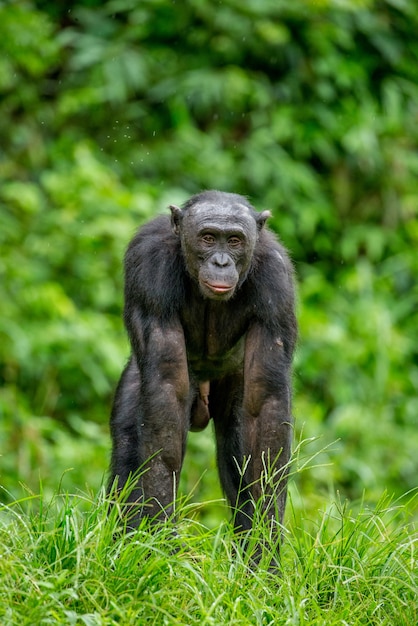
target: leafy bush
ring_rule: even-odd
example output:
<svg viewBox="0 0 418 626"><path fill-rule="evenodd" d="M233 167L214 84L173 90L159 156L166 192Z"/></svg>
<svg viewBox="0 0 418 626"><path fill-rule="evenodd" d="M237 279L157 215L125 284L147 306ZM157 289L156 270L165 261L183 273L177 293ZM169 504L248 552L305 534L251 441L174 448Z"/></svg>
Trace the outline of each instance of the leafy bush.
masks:
<svg viewBox="0 0 418 626"><path fill-rule="evenodd" d="M300 344L295 371L296 440L319 437L310 444L313 453L322 451L320 468L297 480L307 497L334 485L356 499L364 491L374 501L385 488L398 494L416 486L418 351L416 343L418 211L417 103L418 9L414 0L311 3L307 0L184 1L181 7L166 0L79 0L71 4L27 0L17 3L0 2L0 235L1 249L0 274L0 348L1 484L12 492L20 479L36 489L39 472L50 490L70 465L78 468L66 478L73 485L98 484L107 462L107 421L113 388L129 351L121 323L123 250L138 225L173 202L179 202L204 187L247 193L257 207L273 210L271 224L292 252L299 281ZM207 433L190 437L191 452L183 479L184 490L192 489L205 466L215 470ZM198 485L208 499L219 492L205 481Z"/></svg>

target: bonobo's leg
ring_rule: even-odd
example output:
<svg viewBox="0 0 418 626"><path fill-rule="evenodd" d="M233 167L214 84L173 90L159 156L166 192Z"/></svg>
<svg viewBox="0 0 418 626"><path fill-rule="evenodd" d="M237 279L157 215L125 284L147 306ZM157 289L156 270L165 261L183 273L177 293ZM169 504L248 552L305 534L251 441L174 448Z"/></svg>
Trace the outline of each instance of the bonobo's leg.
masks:
<svg viewBox="0 0 418 626"><path fill-rule="evenodd" d="M214 386L211 398L216 405L212 411L217 435L218 463L223 488L235 511L235 524L237 529L251 529L255 503L259 502L267 517L282 522L285 508L288 466L290 455L292 430L289 370L290 366L285 357L281 337L273 337L262 328L253 327L246 337L244 375L229 378Z"/></svg>
<svg viewBox="0 0 418 626"><path fill-rule="evenodd" d="M244 457L243 442L241 434L242 425L243 375L240 373L223 378L220 382L211 383L210 404L210 411L214 421L217 447L217 464L222 488L229 502L237 515L237 510L246 510L245 523L239 524L243 530L251 527L251 517L253 509L249 501L250 499L242 474L244 463Z"/></svg>
<svg viewBox="0 0 418 626"><path fill-rule="evenodd" d="M111 424L113 447L111 473L111 481L117 480L119 489L124 485L131 472L141 469L137 485L129 499L130 503L136 502L142 506L131 519L131 525L136 526L140 515L167 517L171 513L183 459L189 422L190 396L186 354L183 332L180 324L163 327L156 323L150 323L141 338L141 353L137 360L133 357L124 372L116 394Z"/></svg>
<svg viewBox="0 0 418 626"><path fill-rule="evenodd" d="M255 326L249 332L246 339L245 356L243 412L243 426L242 433L245 450L250 450L251 458L248 468L248 477L253 497L257 502L261 496L267 517L273 518L282 523L284 515L287 495L287 483L293 431L293 422L291 412L291 362L285 353L284 342L279 335L273 335L262 328ZM258 478L267 471L267 484Z"/></svg>
<svg viewBox="0 0 418 626"><path fill-rule="evenodd" d="M131 357L123 372L117 388L112 409L110 425L112 441L112 452L109 483L108 491L112 490L115 480L120 489L138 469L140 465L139 456L138 429L140 378L139 372L135 358ZM138 501L143 497L138 485L129 496L131 501Z"/></svg>

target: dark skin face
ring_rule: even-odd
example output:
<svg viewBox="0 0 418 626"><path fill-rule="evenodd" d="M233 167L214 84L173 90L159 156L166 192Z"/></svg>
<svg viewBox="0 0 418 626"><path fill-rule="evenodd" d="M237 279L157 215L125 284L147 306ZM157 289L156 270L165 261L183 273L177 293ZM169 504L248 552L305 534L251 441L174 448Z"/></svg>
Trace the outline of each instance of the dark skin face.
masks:
<svg viewBox="0 0 418 626"><path fill-rule="evenodd" d="M180 237L184 256L189 274L199 285L201 293L204 297L212 300L225 301L230 299L244 279L250 266L259 230L269 215L268 211L258 214L256 220L248 206L237 204L219 207L203 202L190 208L185 214L177 206L171 206L173 230Z"/></svg>

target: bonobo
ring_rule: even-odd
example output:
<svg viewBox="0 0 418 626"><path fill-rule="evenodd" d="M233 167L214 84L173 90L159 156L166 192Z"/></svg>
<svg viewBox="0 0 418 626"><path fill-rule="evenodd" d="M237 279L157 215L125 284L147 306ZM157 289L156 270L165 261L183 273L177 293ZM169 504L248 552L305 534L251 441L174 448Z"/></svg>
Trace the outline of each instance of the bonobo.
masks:
<svg viewBox="0 0 418 626"><path fill-rule="evenodd" d="M125 259L125 300L124 319L133 352L118 384L111 419L111 430L113 446L109 487L121 489L133 476L137 477L127 503L130 527L135 527L143 515L164 520L172 513L188 432L203 429L212 417L216 438L218 467L222 487L234 511L234 522L238 531L250 529L257 502L267 518L282 523L286 499L286 488L292 429L291 406L291 363L297 334L294 307L293 267L284 248L264 226L270 212L256 212L246 198L236 194L213 191L206 191L190 198L181 208L170 206L172 216L159 216L140 229L128 247Z"/></svg>

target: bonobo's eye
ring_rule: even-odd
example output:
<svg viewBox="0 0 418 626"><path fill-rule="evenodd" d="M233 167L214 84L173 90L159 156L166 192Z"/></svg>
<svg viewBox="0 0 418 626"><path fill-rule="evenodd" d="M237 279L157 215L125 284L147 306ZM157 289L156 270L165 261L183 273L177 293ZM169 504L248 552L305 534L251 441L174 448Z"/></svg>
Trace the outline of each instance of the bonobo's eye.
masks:
<svg viewBox="0 0 418 626"><path fill-rule="evenodd" d="M235 248L239 247L242 243L242 241L239 237L235 236L230 236L232 237L228 238L228 244L230 248Z"/></svg>
<svg viewBox="0 0 418 626"><path fill-rule="evenodd" d="M216 241L215 237L213 235L206 233L207 234L203 234L200 238L203 243L207 245L214 245Z"/></svg>

